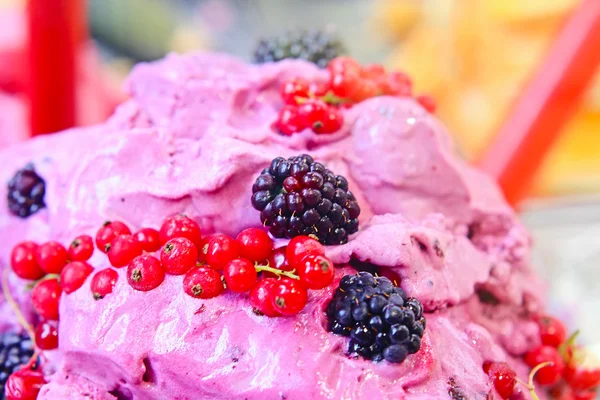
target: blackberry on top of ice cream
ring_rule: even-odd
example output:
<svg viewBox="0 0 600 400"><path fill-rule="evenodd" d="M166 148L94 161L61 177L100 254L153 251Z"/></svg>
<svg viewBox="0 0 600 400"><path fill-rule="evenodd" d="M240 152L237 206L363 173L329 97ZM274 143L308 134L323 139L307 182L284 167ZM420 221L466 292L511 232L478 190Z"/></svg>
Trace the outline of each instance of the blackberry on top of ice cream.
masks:
<svg viewBox="0 0 600 400"><path fill-rule="evenodd" d="M303 59L312 62L322 68L325 68L332 59L345 53L344 47L339 38L329 33L321 31L296 30L287 32L281 36L265 38L261 40L255 49L253 55L253 60L258 63L262 63L278 61L285 59Z"/></svg>
<svg viewBox="0 0 600 400"><path fill-rule="evenodd" d="M292 238L299 235L315 236L323 244L336 245L346 243L349 235L358 231L358 219L360 208L353 194L348 188L348 182L342 175L336 175L322 164L314 161L311 156L304 154L286 159L279 157L272 160L270 167L263 170L253 185L252 206L261 212L261 222L270 228L272 236Z"/></svg>
<svg viewBox="0 0 600 400"><path fill-rule="evenodd" d="M7 197L9 209L12 213L22 218L25 218L45 207L44 197L45 195L45 182L36 172L32 164L28 164L23 168L18 170L8 183L8 192Z"/></svg>
<svg viewBox="0 0 600 400"><path fill-rule="evenodd" d="M355 275L344 276L341 280L333 298L328 305L327 312L330 331L336 334L351 337L348 350L349 355L358 355L374 361L386 360L393 363L400 363L410 354L416 353L420 349L422 337L427 323L423 315L423 307L419 300L408 297L402 288L393 285L389 278L373 276L370 272L360 272Z"/></svg>
<svg viewBox="0 0 600 400"><path fill-rule="evenodd" d="M11 332L1 334L0 339L0 399L5 399L5 385L8 377L22 365L24 365L28 363L33 354L33 342L26 336Z"/></svg>

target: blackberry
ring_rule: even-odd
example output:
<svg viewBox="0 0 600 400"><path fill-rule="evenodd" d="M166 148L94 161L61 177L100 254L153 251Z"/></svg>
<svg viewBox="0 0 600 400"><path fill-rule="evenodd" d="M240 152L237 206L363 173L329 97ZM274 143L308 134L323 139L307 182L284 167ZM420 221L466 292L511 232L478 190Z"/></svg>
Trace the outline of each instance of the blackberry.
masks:
<svg viewBox="0 0 600 400"><path fill-rule="evenodd" d="M329 61L345 53L344 46L338 37L321 31L296 30L287 32L282 36L266 38L261 40L254 51L253 58L255 63L262 63L279 61L285 59L301 59L309 61L323 68L327 67Z"/></svg>
<svg viewBox="0 0 600 400"><path fill-rule="evenodd" d="M334 245L346 243L349 235L358 231L358 219L360 208L352 192L348 190L348 182L343 176L337 175L325 168L323 164L314 161L311 156L304 154L286 159L279 157L272 160L270 167L263 170L253 185L252 205L256 210L261 211L261 222L266 226L270 226L270 231L273 236L290 238L300 235L312 235L324 244Z"/></svg>
<svg viewBox="0 0 600 400"><path fill-rule="evenodd" d="M5 333L0 336L0 399L5 399L5 385L9 376L22 365L27 364L34 353L32 341L27 336L14 333Z"/></svg>
<svg viewBox="0 0 600 400"><path fill-rule="evenodd" d="M9 210L15 215L25 218L45 207L44 197L45 195L45 182L35 171L33 164L29 163L23 168L17 171L8 183L8 202Z"/></svg>
<svg viewBox="0 0 600 400"><path fill-rule="evenodd" d="M410 354L416 353L421 348L421 341L426 325L422 305L417 299L408 297L402 288L394 286L387 277L376 277L368 272L360 272L355 275L347 275L342 278L333 298L328 305L327 310L329 329L333 333L351 338L348 353L353 356L357 355L376 362L384 359L392 363L400 363Z"/></svg>

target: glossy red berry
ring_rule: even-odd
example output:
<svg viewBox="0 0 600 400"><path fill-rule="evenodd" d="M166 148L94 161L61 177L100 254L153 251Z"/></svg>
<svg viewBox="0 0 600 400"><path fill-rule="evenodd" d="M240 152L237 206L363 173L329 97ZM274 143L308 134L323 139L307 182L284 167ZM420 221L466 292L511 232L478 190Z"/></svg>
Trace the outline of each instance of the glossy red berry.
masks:
<svg viewBox="0 0 600 400"><path fill-rule="evenodd" d="M312 130L316 132L321 129L324 123L328 118L330 106L323 101L319 99L310 99L305 102L299 106L298 111L300 116L305 122L306 126L311 128Z"/></svg>
<svg viewBox="0 0 600 400"><path fill-rule="evenodd" d="M310 84L309 81L303 78L298 77L287 80L281 85L280 89L280 93L283 100L286 104L297 104L297 98L305 98L309 97Z"/></svg>
<svg viewBox="0 0 600 400"><path fill-rule="evenodd" d="M134 234L135 239L139 242L143 250L147 252L153 252L157 251L161 248L159 232L157 230L150 228L143 228Z"/></svg>
<svg viewBox="0 0 600 400"><path fill-rule="evenodd" d="M224 234L215 234L203 248L204 258L211 267L222 270L227 263L232 260L239 257L239 244L232 238Z"/></svg>
<svg viewBox="0 0 600 400"><path fill-rule="evenodd" d="M36 256L38 245L33 242L28 241L17 244L12 250L10 258L12 268L16 275L24 279L31 280L35 280L39 279L45 275L45 273L40 267L37 261Z"/></svg>
<svg viewBox="0 0 600 400"><path fill-rule="evenodd" d="M309 94L313 97L321 97L326 95L329 89L328 85L322 82L312 82L310 83Z"/></svg>
<svg viewBox="0 0 600 400"><path fill-rule="evenodd" d="M567 332L565 327L563 323L559 320L551 316L541 316L536 319L536 321L539 327L542 344L555 347L559 347L567 338Z"/></svg>
<svg viewBox="0 0 600 400"><path fill-rule="evenodd" d="M59 274L64 266L66 265L68 258L67 250L60 243L53 241L49 241L39 246L36 253L36 259L41 269L47 273L55 274Z"/></svg>
<svg viewBox="0 0 600 400"><path fill-rule="evenodd" d="M223 273L227 286L231 291L240 293L248 291L255 285L257 278L257 273L253 263L243 258L238 258L233 260L232 260L225 265Z"/></svg>
<svg viewBox="0 0 600 400"><path fill-rule="evenodd" d="M427 95L421 95L416 97L416 99L421 106L428 112L432 114L435 113L437 106L435 100L431 97Z"/></svg>
<svg viewBox="0 0 600 400"><path fill-rule="evenodd" d="M160 244L163 245L172 238L179 237L187 238L195 244L199 249L202 237L201 231L199 226L193 219L181 214L179 214L166 218L162 225L159 232Z"/></svg>
<svg viewBox="0 0 600 400"><path fill-rule="evenodd" d="M224 289L220 273L215 269L208 267L200 267L190 270L185 276L183 282L184 290L189 296L200 299L209 299L217 296L222 293Z"/></svg>
<svg viewBox="0 0 600 400"><path fill-rule="evenodd" d="M281 315L274 307L271 300L273 287L277 280L273 278L266 278L258 281L254 286L250 292L249 297L250 304L251 304L255 311L269 317L275 317Z"/></svg>
<svg viewBox="0 0 600 400"><path fill-rule="evenodd" d="M287 246L285 246L274 250L269 258L269 266L276 269L283 271L291 271L295 269L288 262L286 254ZM272 273L267 271L263 271L262 273L264 277L270 277L277 278L278 276Z"/></svg>
<svg viewBox="0 0 600 400"><path fill-rule="evenodd" d="M330 89L334 95L343 99L349 100L353 100L355 96L357 87L361 81L360 74L355 72L336 72L331 75L330 80Z"/></svg>
<svg viewBox="0 0 600 400"><path fill-rule="evenodd" d="M329 259L322 255L314 254L309 254L303 258L300 268L298 270L298 275L307 288L315 290L321 289L331 284L334 277L334 265Z"/></svg>
<svg viewBox="0 0 600 400"><path fill-rule="evenodd" d="M483 366L484 370L490 377L498 394L504 399L510 399L513 394L516 381L516 373L506 362L492 362L486 361Z"/></svg>
<svg viewBox="0 0 600 400"><path fill-rule="evenodd" d="M551 346L547 346L543 345L525 354L524 360L527 365L532 368L544 362L550 362L553 364L540 369L535 376L535 380L541 385L553 385L559 381L565 368L564 362L557 349Z"/></svg>
<svg viewBox="0 0 600 400"><path fill-rule="evenodd" d="M292 267L294 269L299 270L301 266L301 262L304 257L310 254L324 255L325 251L323 245L316 240L308 236L296 236L287 244L286 255L288 262Z"/></svg>
<svg viewBox="0 0 600 400"><path fill-rule="evenodd" d="M94 248L94 243L92 237L88 235L80 235L73 240L70 245L68 249L68 254L69 260L74 261L86 261L90 259L93 254Z"/></svg>
<svg viewBox="0 0 600 400"><path fill-rule="evenodd" d="M580 366L570 365L566 367L566 368L563 374L565 380L574 390L581 391L590 390L599 386L600 386L600 366L598 365L594 368L588 368Z"/></svg>
<svg viewBox="0 0 600 400"><path fill-rule="evenodd" d="M273 250L273 241L266 231L256 228L247 228L239 233L236 238L237 244L238 242L240 256L248 260L258 262L266 260Z"/></svg>
<svg viewBox="0 0 600 400"><path fill-rule="evenodd" d="M328 106L326 117L321 121L312 123L313 131L318 134L328 134L336 132L342 128L344 120L343 121L343 116L340 110L332 106Z"/></svg>
<svg viewBox="0 0 600 400"><path fill-rule="evenodd" d="M36 312L43 318L49 320L59 320L59 303L62 290L58 280L53 278L40 281L32 290L31 294L32 304Z"/></svg>
<svg viewBox="0 0 600 400"><path fill-rule="evenodd" d="M214 235L215 234L210 234L212 235L207 235L202 237L200 244L200 246L198 249L198 257L200 264L207 264L207 259L208 244Z"/></svg>
<svg viewBox="0 0 600 400"><path fill-rule="evenodd" d="M134 289L140 291L149 291L158 287L165 280L165 272L159 260L151 255L144 254L134 258L128 266L127 273L128 284Z"/></svg>
<svg viewBox="0 0 600 400"><path fill-rule="evenodd" d="M136 257L142 254L143 250L139 242L131 235L119 235L112 240L110 244L106 245L107 254L111 265L118 268L126 266Z"/></svg>
<svg viewBox="0 0 600 400"><path fill-rule="evenodd" d="M35 340L36 346L42 350L50 350L58 348L58 330L55 325L55 324L48 321L42 321L37 324L35 331Z"/></svg>
<svg viewBox="0 0 600 400"><path fill-rule="evenodd" d="M102 226L96 233L95 242L98 249L106 254L106 245L111 243L114 238L120 235L130 235L131 233L130 229L122 222L118 221L106 221Z"/></svg>
<svg viewBox="0 0 600 400"><path fill-rule="evenodd" d="M403 97L412 95L412 82L410 78L405 74L401 72L392 72L387 75L387 79L379 85L384 94Z"/></svg>
<svg viewBox="0 0 600 400"><path fill-rule="evenodd" d="M60 277L60 282L62 289L66 294L70 294L80 288L84 283L87 278L93 271L93 269L88 263L79 261L74 261L67 264L62 271Z"/></svg>
<svg viewBox="0 0 600 400"><path fill-rule="evenodd" d="M363 75L367 78L371 79L375 79L386 76L386 71L384 67L380 64L369 64L363 67Z"/></svg>
<svg viewBox="0 0 600 400"><path fill-rule="evenodd" d="M327 68L330 74L341 73L354 73L358 75L362 72L362 68L360 64L354 59L350 57L344 56L340 56L342 57L337 57L331 60L328 65Z"/></svg>
<svg viewBox="0 0 600 400"><path fill-rule="evenodd" d="M28 368L24 368L14 372L14 373L9 376L5 386L5 394L6 400L36 400L41 388L46 382L42 373L38 371L34 371Z"/></svg>
<svg viewBox="0 0 600 400"><path fill-rule="evenodd" d="M167 274L176 275L182 275L188 272L191 268L195 267L198 260L198 252L195 245L188 239L184 238L173 238L166 243L162 248L160 254L162 264Z"/></svg>
<svg viewBox="0 0 600 400"><path fill-rule="evenodd" d="M300 281L288 278L284 278L276 282L273 287L271 292L272 294L271 301L274 309L283 315L288 315L288 316L297 314L305 307L307 300L307 291L304 285Z"/></svg>
<svg viewBox="0 0 600 400"><path fill-rule="evenodd" d="M283 107L279 112L275 126L279 132L285 135L291 135L301 131L307 127L306 123L304 119L300 114L298 106L288 104Z"/></svg>
<svg viewBox="0 0 600 400"><path fill-rule="evenodd" d="M118 279L118 273L113 269L109 268L100 271L93 276L90 287L93 295L94 299L99 300L103 298L107 295L112 293L114 287Z"/></svg>

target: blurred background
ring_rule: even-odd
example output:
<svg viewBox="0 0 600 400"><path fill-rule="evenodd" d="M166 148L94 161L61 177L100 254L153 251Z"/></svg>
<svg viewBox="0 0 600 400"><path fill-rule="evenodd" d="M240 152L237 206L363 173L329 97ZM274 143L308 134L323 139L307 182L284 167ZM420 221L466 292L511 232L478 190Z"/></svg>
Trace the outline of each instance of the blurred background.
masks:
<svg viewBox="0 0 600 400"><path fill-rule="evenodd" d="M170 51L210 50L227 52L249 59L259 38L280 33L290 28L313 28L331 30L342 38L350 54L361 61L382 63L388 68L401 70L413 77L416 93L428 93L438 101L438 117L447 124L465 158L476 161L481 157L526 83L534 73L567 18L578 5L578 0L215 0L88 0L88 23L94 44L86 56L95 71L87 78L93 88L88 90L88 98L96 98L98 92L110 99L111 108L100 108L79 123L96 123L106 117L123 97L120 85L133 63L160 58ZM587 87L575 116L570 119L536 176L528 198L520 207L524 221L530 228L536 241L536 266L550 283L551 305L561 304L563 317L582 329L584 339L600 342L600 322L595 316L600 306L600 294L594 283L600 276L600 72ZM0 57L17 53L25 37L24 0L0 0ZM24 113L9 97L19 98L19 86L15 79L4 81L4 96L0 90L0 108L14 107L14 114ZM0 123L0 132L12 131L9 125ZM0 65L0 89L4 69Z"/></svg>

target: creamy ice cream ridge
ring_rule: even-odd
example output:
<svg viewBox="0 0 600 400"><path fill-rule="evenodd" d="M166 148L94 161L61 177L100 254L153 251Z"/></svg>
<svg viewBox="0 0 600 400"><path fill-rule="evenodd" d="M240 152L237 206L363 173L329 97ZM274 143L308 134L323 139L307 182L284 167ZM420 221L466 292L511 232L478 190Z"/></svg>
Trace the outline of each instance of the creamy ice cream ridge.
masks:
<svg viewBox="0 0 600 400"><path fill-rule="evenodd" d="M136 291L128 284L127 268L119 268L113 292L96 301L91 293L91 274L81 288L60 298L59 348L44 352L43 363L48 383L42 387L38 399L415 399L471 399L500 398L482 367L485 361L507 362L524 381L530 369L521 357L540 343L539 329L532 316L544 309L544 289L530 268L530 238L493 182L459 158L443 125L411 97L383 96L369 98L343 110L343 127L331 134L319 134L308 128L292 135L282 135L272 128L283 105L279 91L282 81L295 77L326 82L327 72L306 61L292 60L256 65L222 54L168 55L164 60L135 66L126 86L131 97L105 124L38 138L1 151L0 181L6 182L29 162L45 182L45 207L25 219L12 215L6 206L0 207L0 267L8 269L11 248L21 241L70 243L78 234L94 235L105 220L123 220L134 232L143 227L159 228L166 217L182 212L199 224L204 235L217 232L234 236L247 227L262 227L259 212L251 206L252 184L273 159L307 153L337 174L344 175L361 209L359 230L344 244L325 247L327 257L336 264L334 282L323 289L309 291L307 304L297 316L269 317L254 313L246 295L227 291L211 299L195 299L183 292L183 276L168 275L156 290ZM406 293L422 302L426 324L420 349L398 364L347 356L349 338L330 332L326 309L342 277L358 270L367 269L393 278ZM9 287L24 313L33 320L26 282L9 273ZM2 331L18 329L9 305L2 301ZM98 271L110 266L107 256L97 249L88 263ZM529 398L529 392L518 385L512 398ZM0 197L7 199L6 186L1 185Z"/></svg>

